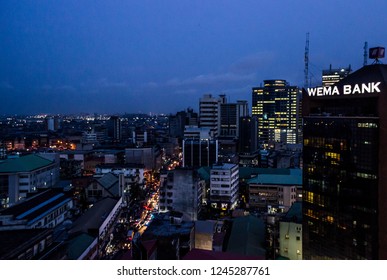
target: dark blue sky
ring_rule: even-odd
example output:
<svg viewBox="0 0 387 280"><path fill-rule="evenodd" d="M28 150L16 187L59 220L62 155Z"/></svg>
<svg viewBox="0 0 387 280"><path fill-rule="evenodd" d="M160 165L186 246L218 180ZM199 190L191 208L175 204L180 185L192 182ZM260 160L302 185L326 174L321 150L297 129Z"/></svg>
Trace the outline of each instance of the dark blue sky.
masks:
<svg viewBox="0 0 387 280"><path fill-rule="evenodd" d="M286 79L293 85L303 86L304 54L306 33L310 32L310 69L313 84L321 81L321 70L331 66L338 67L351 65L356 70L362 66L364 41L368 41L369 46L387 46L387 0L349 1L311 1L203 0L79 1L66 0L58 1L14 1L2 0L0 6L0 114L49 113L121 113L125 112L162 113L176 112L189 106L197 110L199 98L205 93L219 94L225 93L231 101L246 99L251 104L251 87L260 85L264 79Z"/></svg>

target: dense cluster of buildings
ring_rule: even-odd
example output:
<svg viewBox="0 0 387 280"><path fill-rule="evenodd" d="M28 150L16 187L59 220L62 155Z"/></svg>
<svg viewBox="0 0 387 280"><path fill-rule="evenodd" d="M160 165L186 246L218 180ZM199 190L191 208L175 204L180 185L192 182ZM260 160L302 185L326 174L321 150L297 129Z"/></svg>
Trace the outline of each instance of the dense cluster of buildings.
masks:
<svg viewBox="0 0 387 280"><path fill-rule="evenodd" d="M352 73L352 67L323 70L322 87L304 89L290 85L285 79L267 80L251 91L251 115L247 100L230 102L225 95L204 94L199 100L198 112L191 108L170 115L68 116L3 117L0 121L1 136L0 159L0 259L279 259L387 259L387 222L382 218L387 206L386 167L384 160L386 119L385 115L387 66L373 63Z"/></svg>

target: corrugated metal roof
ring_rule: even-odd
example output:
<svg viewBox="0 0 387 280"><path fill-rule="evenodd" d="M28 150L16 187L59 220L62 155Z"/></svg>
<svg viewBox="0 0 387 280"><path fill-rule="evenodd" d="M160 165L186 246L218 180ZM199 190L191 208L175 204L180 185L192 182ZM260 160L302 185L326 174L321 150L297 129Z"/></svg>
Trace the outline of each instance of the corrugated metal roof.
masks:
<svg viewBox="0 0 387 280"><path fill-rule="evenodd" d="M278 185L302 185L302 173L300 169L287 169L289 170L289 174L288 175L278 174L260 174L248 180L247 181L248 184L257 184Z"/></svg>
<svg viewBox="0 0 387 280"><path fill-rule="evenodd" d="M67 251L68 255L68 259L73 260L77 260L85 251L94 241L96 238L89 235L90 234L85 233L81 233L81 234L72 239L69 243L68 249Z"/></svg>
<svg viewBox="0 0 387 280"><path fill-rule="evenodd" d="M291 221L299 223L303 222L302 221L302 202L295 202L291 207L282 220Z"/></svg>
<svg viewBox="0 0 387 280"><path fill-rule="evenodd" d="M118 177L112 173L108 173L98 179L98 183L103 187L106 189L107 189L111 188L114 184L118 182Z"/></svg>
<svg viewBox="0 0 387 280"><path fill-rule="evenodd" d="M249 256L260 256L265 257L266 251L263 246L265 241L265 225L263 220L250 215L248 216L241 217L234 219L230 236L226 251L238 254Z"/></svg>
<svg viewBox="0 0 387 280"><path fill-rule="evenodd" d="M0 173L11 173L24 172L28 172L48 166L53 163L53 162L38 155L32 154L24 156L17 158L11 158L4 161L0 163Z"/></svg>
<svg viewBox="0 0 387 280"><path fill-rule="evenodd" d="M14 219L19 219L28 220L29 224L48 213L53 211L62 205L70 201L71 201L71 197L67 194L61 192L61 190L53 189L48 189L29 198L22 202L0 211L0 215L10 215L14 217Z"/></svg>
<svg viewBox="0 0 387 280"><path fill-rule="evenodd" d="M69 231L69 234L73 234L79 232L86 232L96 230L103 224L105 220L120 200L111 197L107 197L98 201L73 223L72 227Z"/></svg>
<svg viewBox="0 0 387 280"><path fill-rule="evenodd" d="M242 179L249 179L256 175L263 174L269 174L284 175L288 175L290 174L292 169L287 169L283 168L279 169L275 168L260 168L244 167L240 167L239 170L239 177Z"/></svg>
<svg viewBox="0 0 387 280"><path fill-rule="evenodd" d="M206 181L209 181L210 179L210 167L202 167L197 170L197 171L200 177L201 178Z"/></svg>

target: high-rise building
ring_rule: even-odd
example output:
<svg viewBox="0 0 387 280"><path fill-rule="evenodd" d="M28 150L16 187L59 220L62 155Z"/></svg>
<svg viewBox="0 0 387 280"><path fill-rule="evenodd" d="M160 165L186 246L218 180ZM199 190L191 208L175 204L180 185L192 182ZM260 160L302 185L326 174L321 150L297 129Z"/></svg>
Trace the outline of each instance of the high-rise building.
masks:
<svg viewBox="0 0 387 280"><path fill-rule="evenodd" d="M350 74L352 70L350 65L346 68L339 68L333 69L331 64L330 67L328 70L323 70L322 73L322 83L323 87L331 86L338 82L349 75Z"/></svg>
<svg viewBox="0 0 387 280"><path fill-rule="evenodd" d="M185 126L184 133L184 138L187 139L211 139L211 133L210 128L193 126Z"/></svg>
<svg viewBox="0 0 387 280"><path fill-rule="evenodd" d="M387 220L385 216L387 209L387 110L387 65L374 64L359 69L331 87L310 88L304 92L303 103L304 118L303 179L303 255L305 259L387 259Z"/></svg>
<svg viewBox="0 0 387 280"><path fill-rule="evenodd" d="M178 112L174 115L169 116L169 135L173 137L176 137L183 138L185 129L185 126L197 126L198 124L198 114L194 112L192 108L188 108L186 111L182 111Z"/></svg>
<svg viewBox="0 0 387 280"><path fill-rule="evenodd" d="M47 116L45 119L46 129L49 131L57 131L60 127L60 120L58 116Z"/></svg>
<svg viewBox="0 0 387 280"><path fill-rule="evenodd" d="M248 116L248 105L247 101L242 100L238 100L237 103L226 103L225 95L221 95L225 101L220 106L220 136L237 138L239 130L240 122L240 118Z"/></svg>
<svg viewBox="0 0 387 280"><path fill-rule="evenodd" d="M256 87L252 89L252 115L258 117L258 135L259 143L265 145L269 144L271 142L296 143L299 141L299 137L301 126L301 119L299 115L299 109L300 91L298 87L289 85L285 80L264 80L264 87Z"/></svg>
<svg viewBox="0 0 387 280"><path fill-rule="evenodd" d="M254 153L258 148L258 119L255 117L241 117L239 123L240 121L239 130L239 153L246 154Z"/></svg>
<svg viewBox="0 0 387 280"><path fill-rule="evenodd" d="M122 133L121 120L118 116L113 116L109 119L108 124L108 137L115 142L119 142L120 141L122 137Z"/></svg>
<svg viewBox="0 0 387 280"><path fill-rule="evenodd" d="M220 125L220 105L225 100L220 97L214 97L210 94L206 94L200 99L199 104L199 127L206 127L210 128L213 137L218 137L219 133Z"/></svg>
<svg viewBox="0 0 387 280"><path fill-rule="evenodd" d="M200 139L184 139L183 142L183 167L193 167L210 166L218 161L218 140Z"/></svg>

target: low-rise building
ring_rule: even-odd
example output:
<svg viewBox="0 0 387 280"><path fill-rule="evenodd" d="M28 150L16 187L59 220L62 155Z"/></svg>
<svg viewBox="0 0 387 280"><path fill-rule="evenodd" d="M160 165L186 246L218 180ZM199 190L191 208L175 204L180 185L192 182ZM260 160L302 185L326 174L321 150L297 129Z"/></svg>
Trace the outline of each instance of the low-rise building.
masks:
<svg viewBox="0 0 387 280"><path fill-rule="evenodd" d="M41 192L32 197L29 198L24 201L6 209L0 210L0 230L32 229L35 228L52 228L62 223L69 215L69 210L73 208L73 201L71 195L60 190L56 189L50 189Z"/></svg>
<svg viewBox="0 0 387 280"><path fill-rule="evenodd" d="M278 169L278 173L275 173L276 169L267 169L269 173L261 173L247 181L249 188L249 208L259 208L263 210L269 210L269 212L286 212L298 199L298 195L301 191L302 187L302 173L300 169L287 169L289 174L283 174L283 169Z"/></svg>
<svg viewBox="0 0 387 280"><path fill-rule="evenodd" d="M127 163L125 164L100 164L96 166L96 170L95 174L96 176L105 174L110 173L117 175L123 174L126 177L138 177L138 182L142 183L144 180L144 172L145 166L142 164L133 164Z"/></svg>
<svg viewBox="0 0 387 280"><path fill-rule="evenodd" d="M125 149L125 163L135 164L139 164L144 165L146 170L156 169L160 168L161 164L161 154L160 147L156 145L153 146L137 148L129 148Z"/></svg>
<svg viewBox="0 0 387 280"><path fill-rule="evenodd" d="M195 246L194 229L194 222L182 221L182 213L172 212L162 213L155 216L152 222L148 227L140 239L143 242L149 240L157 240L157 260L165 260L182 259L186 253L188 253Z"/></svg>
<svg viewBox="0 0 387 280"><path fill-rule="evenodd" d="M24 229L22 230L18 230L0 231L0 260L30 260L39 259L43 257L49 250L53 248L53 229Z"/></svg>
<svg viewBox="0 0 387 280"><path fill-rule="evenodd" d="M110 240L110 235L114 228L114 225L119 215L122 205L122 198L119 199L107 197L98 201L80 217L74 222L68 233L70 237L82 233L86 233L96 239L98 242L91 242L89 247L84 249L93 253L93 258L99 258L104 256L106 246Z"/></svg>
<svg viewBox="0 0 387 280"><path fill-rule="evenodd" d="M10 158L0 163L0 209L11 206L27 198L27 194L36 192L40 189L51 188L59 181L59 164L54 160L49 160L42 156L35 154L31 154L25 156Z"/></svg>
<svg viewBox="0 0 387 280"><path fill-rule="evenodd" d="M247 216L240 217L233 219L232 224L231 233L228 242L226 252L243 255L247 257L255 257L265 259L266 256L265 241L266 228L263 220L254 216L249 215Z"/></svg>
<svg viewBox="0 0 387 280"><path fill-rule="evenodd" d="M209 220L204 221L200 220L195 222L195 249L205 250L212 251L222 251L223 247L223 239L218 237L224 236L226 234L223 228L223 221ZM217 241L222 241L218 244Z"/></svg>
<svg viewBox="0 0 387 280"><path fill-rule="evenodd" d="M99 200L105 197L111 197L120 198L122 195L122 187L119 183L119 177L112 173L108 173L94 179L93 181L86 189L86 198L90 203L94 203Z"/></svg>

